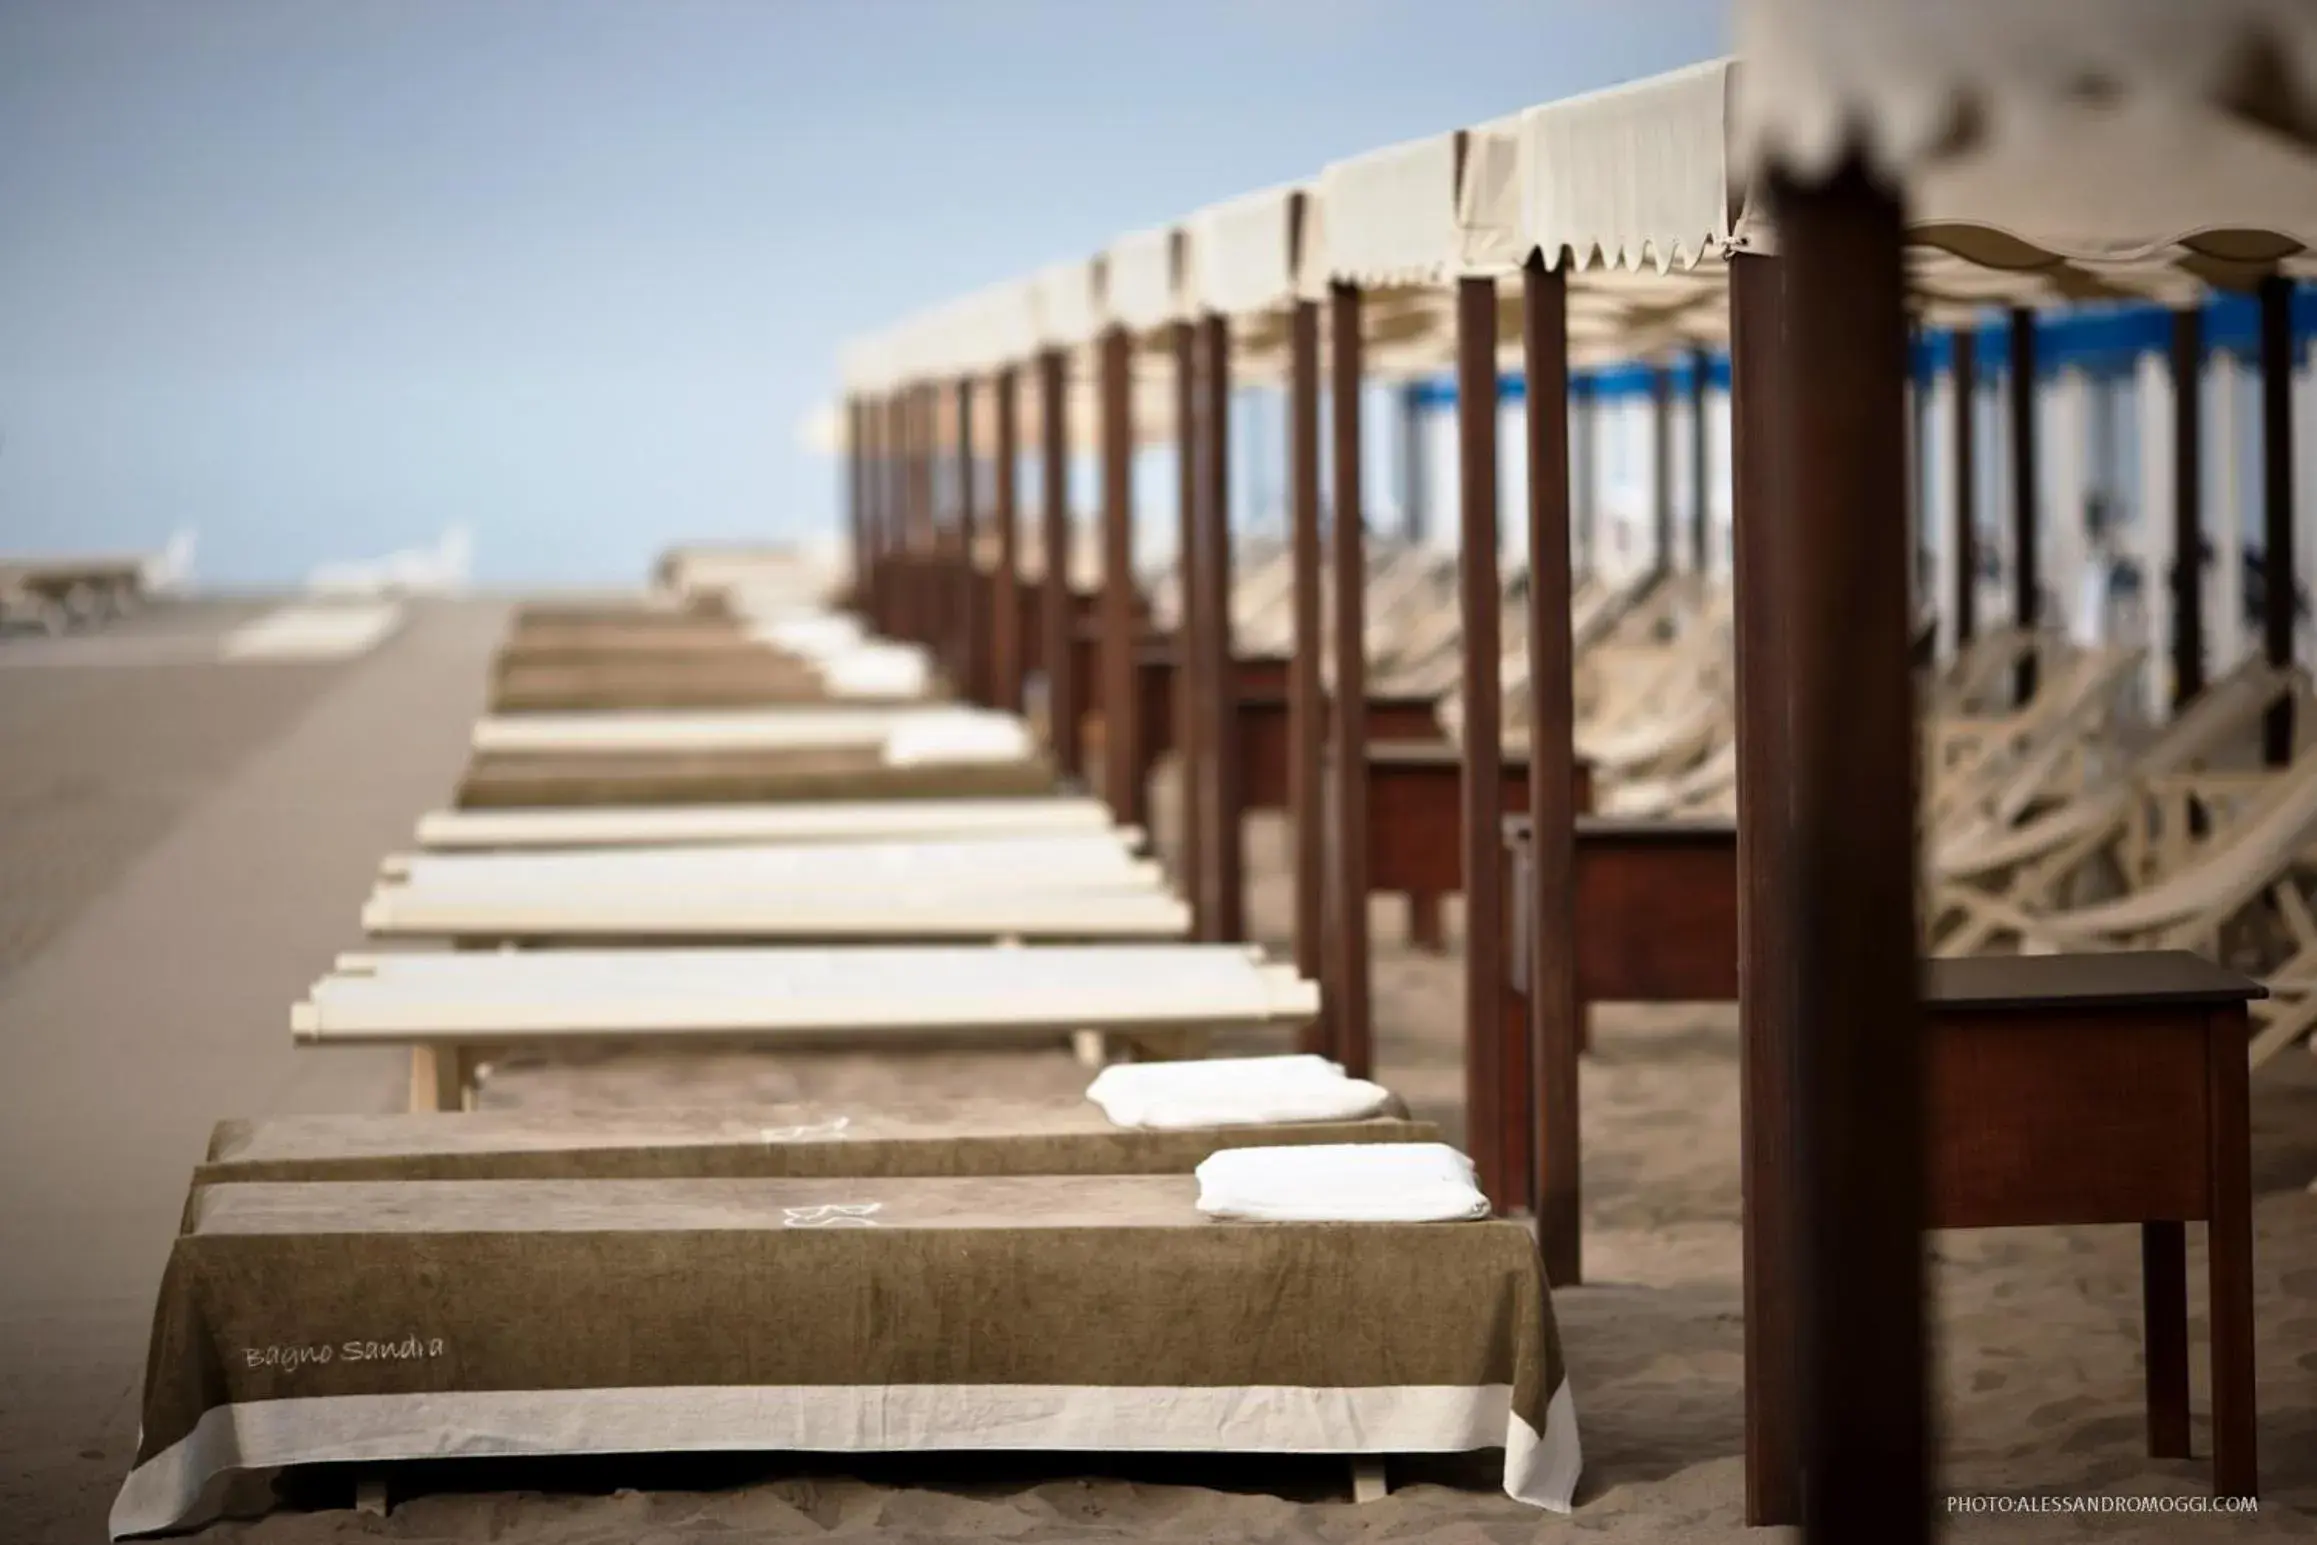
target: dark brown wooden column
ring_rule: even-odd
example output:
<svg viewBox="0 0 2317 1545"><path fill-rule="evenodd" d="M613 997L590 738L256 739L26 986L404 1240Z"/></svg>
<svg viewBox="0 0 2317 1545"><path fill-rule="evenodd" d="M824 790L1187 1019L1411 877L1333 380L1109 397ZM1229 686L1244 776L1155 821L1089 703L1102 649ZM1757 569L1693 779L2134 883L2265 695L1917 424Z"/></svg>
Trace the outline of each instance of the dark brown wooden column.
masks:
<svg viewBox="0 0 2317 1545"><path fill-rule="evenodd" d="M874 398L864 398L858 401L852 421L859 448L860 549L855 572L852 607L870 631L875 630L875 601L878 562L880 470L876 435L878 412Z"/></svg>
<svg viewBox="0 0 2317 1545"><path fill-rule="evenodd" d="M1025 652L1021 629L1018 486L1018 370L1009 364L996 373L993 384L995 428L995 468L992 517L995 526L996 556L992 588L991 647L992 707L1016 714L1021 710Z"/></svg>
<svg viewBox="0 0 2317 1545"><path fill-rule="evenodd" d="M2031 635L2040 624L2040 489L2038 473L2037 377L2034 311L2021 307L2009 311L2009 376L2007 396L2010 420L2013 526L2014 624ZM2023 703L2037 690L2037 662L2034 653L2023 656L2017 671L2016 699Z"/></svg>
<svg viewBox="0 0 2317 1545"><path fill-rule="evenodd" d="M847 571L850 576L848 600L856 605L864 587L867 553L866 549L863 409L858 397L848 396L845 405L845 458L841 496L843 502L846 536Z"/></svg>
<svg viewBox="0 0 2317 1545"><path fill-rule="evenodd" d="M1953 468L1955 521L1953 535L1954 635L1958 648L1975 638L1978 556L1976 425L1977 367L1975 327L1963 326L1953 332Z"/></svg>
<svg viewBox="0 0 2317 1545"><path fill-rule="evenodd" d="M1334 674L1331 733L1331 975L1334 987L1331 1004L1338 1059L1353 1077L1368 1077L1373 1065L1369 968L1367 813L1364 509L1362 484L1361 395L1363 373L1362 294L1356 286L1336 283L1329 293L1331 480L1330 536L1334 611Z"/></svg>
<svg viewBox="0 0 2317 1545"><path fill-rule="evenodd" d="M1456 351L1460 505L1459 600L1462 646L1462 830L1465 909L1464 974L1467 1140L1486 1192L1501 1210L1519 1208L1528 1201L1527 1123L1508 1131L1507 1084L1526 1092L1528 1070L1503 1066L1499 997L1506 979L1502 841L1501 608L1496 349L1497 301L1493 278L1460 278L1456 291Z"/></svg>
<svg viewBox="0 0 2317 1545"><path fill-rule="evenodd" d="M1528 1098L1534 1171L1531 1188L1545 1270L1554 1287L1581 1282L1581 1152L1577 1090L1582 1024L1575 963L1575 772L1566 274L1532 253L1523 271L1523 356L1527 387L1524 422L1528 477L1530 762L1529 767L1534 891L1528 899L1530 1027L1534 1066Z"/></svg>
<svg viewBox="0 0 2317 1545"><path fill-rule="evenodd" d="M1044 584L1043 655L1051 742L1058 770L1066 779L1080 779L1084 771L1081 744L1081 699L1074 672L1074 601L1071 574L1072 525L1070 505L1068 427L1067 423L1068 361L1063 349L1048 349L1040 357Z"/></svg>
<svg viewBox="0 0 2317 1545"><path fill-rule="evenodd" d="M1791 694L1789 857L1774 889L1794 962L1794 1047L1802 1389L1801 1463L1805 1541L1915 1545L1930 1536L1923 1245L1926 1198L1923 1031L1917 951L1916 766L1910 567L1905 519L1905 280L1902 213L1896 200L1853 163L1813 186L1771 178L1786 277L1777 460L1784 503L1767 547L1788 626L1785 655Z"/></svg>
<svg viewBox="0 0 2317 1545"><path fill-rule="evenodd" d="M1223 943L1244 940L1243 810L1236 745L1237 690L1232 610L1232 540L1229 497L1231 371L1229 322L1211 313L1201 319L1202 475L1202 572L1200 635L1208 652L1201 750L1206 773L1202 793L1207 817L1210 936Z"/></svg>
<svg viewBox="0 0 2317 1545"><path fill-rule="evenodd" d="M881 403L879 440L881 469L881 525L877 632L898 639L902 632L906 563L907 497L904 392L896 389Z"/></svg>
<svg viewBox="0 0 2317 1545"><path fill-rule="evenodd" d="M2202 567L2203 547L2201 425L2201 399L2204 359L2201 312L2192 307L2175 310L2170 317L2169 355L2174 397L2172 478L2174 559L2171 573L2161 579L2172 588L2172 707L2177 713L2203 691L2205 680Z"/></svg>
<svg viewBox="0 0 2317 1545"><path fill-rule="evenodd" d="M2273 274L2262 279L2258 287L2264 530L2264 642L2267 661L2281 670L2294 662L2298 579L2293 510L2291 281ZM2288 694L2271 707L2264 722L2264 760L2271 766L2285 766L2292 758L2294 739L2294 705Z"/></svg>
<svg viewBox="0 0 2317 1545"><path fill-rule="evenodd" d="M968 701L987 705L991 696L988 674L988 654L979 602L977 476L973 408L975 385L972 376L963 376L955 384L957 448L955 476L957 484L956 570L952 590L960 692Z"/></svg>
<svg viewBox="0 0 2317 1545"><path fill-rule="evenodd" d="M1304 1050L1333 1053L1323 953L1325 922L1323 741L1326 712L1320 667L1322 643L1319 425L1318 421L1319 325L1317 302L1297 301L1291 314L1287 403L1293 639L1289 681L1289 792L1294 869L1294 958L1300 975L1323 984L1322 1013L1304 1037Z"/></svg>
<svg viewBox="0 0 2317 1545"><path fill-rule="evenodd" d="M1179 884L1192 909L1194 937L1212 938L1205 896L1208 890L1202 741L1205 722L1194 683L1197 666L1193 642L1200 636L1197 571L1200 561L1200 514L1198 351L1195 324L1178 320L1171 329L1177 458L1178 619L1172 644L1174 737L1178 783L1181 866Z"/></svg>
<svg viewBox="0 0 2317 1545"><path fill-rule="evenodd" d="M1711 547L1709 449L1710 354L1703 347L1690 350L1692 385L1690 425L1690 474L1692 555L1695 572L1701 576L1709 572Z"/></svg>
<svg viewBox="0 0 2317 1545"><path fill-rule="evenodd" d="M1785 616L1768 545L1783 507L1775 453L1783 273L1776 258L1742 254L1730 259L1734 598L1737 687L1741 1148L1747 1524L1759 1527L1800 1522L1796 1344L1801 1331L1796 1303L1791 1024L1794 986L1781 903L1792 884L1785 871L1791 808L1785 762L1792 715L1783 653Z"/></svg>
<svg viewBox="0 0 2317 1545"><path fill-rule="evenodd" d="M1100 607L1104 795L1119 824L1146 827L1136 657L1137 641L1132 488L1133 441L1131 360L1133 341L1124 328L1114 327L1104 332L1099 345L1102 468L1103 571Z"/></svg>

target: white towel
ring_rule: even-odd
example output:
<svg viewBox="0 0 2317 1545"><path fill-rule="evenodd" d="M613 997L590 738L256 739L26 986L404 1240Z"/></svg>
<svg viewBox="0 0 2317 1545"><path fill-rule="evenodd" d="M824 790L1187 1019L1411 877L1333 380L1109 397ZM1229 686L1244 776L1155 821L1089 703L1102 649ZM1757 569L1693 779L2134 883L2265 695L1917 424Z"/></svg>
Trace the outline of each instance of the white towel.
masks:
<svg viewBox="0 0 2317 1545"><path fill-rule="evenodd" d="M932 682L928 653L914 646L872 643L824 660L816 667L830 693L839 698L894 700L923 696Z"/></svg>
<svg viewBox="0 0 2317 1545"><path fill-rule="evenodd" d="M856 648L864 643L865 637L859 621L849 614L820 613L789 616L761 623L749 630L752 637L808 659L821 660Z"/></svg>
<svg viewBox="0 0 2317 1545"><path fill-rule="evenodd" d="M883 760L890 766L1009 762L1029 757L1033 748L1028 729L1022 722L999 714L960 714L909 720L896 725L884 743Z"/></svg>
<svg viewBox="0 0 2317 1545"><path fill-rule="evenodd" d="M1473 1220L1489 1215L1489 1203L1477 1187L1472 1162L1445 1144L1347 1144L1230 1149L1213 1154L1197 1167L1200 1211L1214 1217L1260 1221L1427 1222Z"/></svg>
<svg viewBox="0 0 2317 1545"><path fill-rule="evenodd" d="M1113 1065L1092 1081L1086 1094L1114 1124L1129 1128L1172 1130L1298 1122L1361 1119L1378 1114L1390 1103L1390 1093L1374 1083L1347 1078L1340 1065L1313 1055L1250 1057Z"/></svg>

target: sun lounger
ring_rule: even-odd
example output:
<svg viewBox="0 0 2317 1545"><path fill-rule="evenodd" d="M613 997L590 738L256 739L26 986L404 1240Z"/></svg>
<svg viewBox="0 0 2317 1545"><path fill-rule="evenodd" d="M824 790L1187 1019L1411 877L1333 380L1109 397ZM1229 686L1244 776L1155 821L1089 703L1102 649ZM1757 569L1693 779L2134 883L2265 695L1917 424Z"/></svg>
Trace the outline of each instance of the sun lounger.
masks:
<svg viewBox="0 0 2317 1545"><path fill-rule="evenodd" d="M2300 671L2278 671L2255 658L2214 683L2153 739L2096 780L2080 781L2066 797L2037 810L2059 786L2058 762L2083 754L2058 737L2044 754L2028 761L1978 818L1956 823L1937 835L1929 853L1934 874L1945 880L1987 876L2036 864L2046 888L2062 879L2095 849L2122 837L2133 810L2158 780L2177 777L2231 748L2276 700L2306 688Z"/></svg>
<svg viewBox="0 0 2317 1545"><path fill-rule="evenodd" d="M419 1113L392 1115L286 1117L220 1122L193 1177L194 1188L248 1182L899 1177L1187 1173L1218 1149L1241 1146L1438 1141L1433 1124L1407 1119L1404 1106L1364 1119L1161 1130L1119 1127L1089 1101L984 1098L915 1105L780 1104L743 1110Z"/></svg>
<svg viewBox="0 0 2317 1545"><path fill-rule="evenodd" d="M720 1044L897 1046L935 1043L1071 1042L1088 1062L1103 1062L1117 1044L1180 1055L1199 1051L1214 1028L1300 1027L1318 1011L1317 986L1242 946L1147 943L1130 946L686 948L348 955L291 1012L293 1036L308 1045L404 1045L412 1048L414 1109L459 1109L469 1102L485 1059L508 1052L622 1044L671 1048Z"/></svg>
<svg viewBox="0 0 2317 1545"><path fill-rule="evenodd" d="M2009 937L2027 952L2182 949L2225 960L2228 931L2258 902L2268 901L2285 928L2281 959L2257 969L2272 995L2252 1010L2257 1026L2250 1053L2255 1067L2317 1026L2317 925L2300 885L2310 848L2317 840L2317 757L2304 756L2241 818L2185 864L2155 883L2117 898L2085 905L2041 907L1956 884L1942 887L1935 893L1933 921L1955 920L1939 941L1942 954L1972 954Z"/></svg>
<svg viewBox="0 0 2317 1545"><path fill-rule="evenodd" d="M991 731L1020 728L1014 716L956 705L847 705L749 711L680 713L622 712L527 715L479 720L471 734L471 747L478 754L566 755L703 754L884 747L905 729L920 742L940 743L950 733L977 746Z"/></svg>
<svg viewBox="0 0 2317 1545"><path fill-rule="evenodd" d="M765 842L805 843L1039 832L1045 833L1118 831L1124 841L1139 841L1139 834L1111 826L1111 812L1100 800L1081 797L955 801L934 800L740 806L710 805L560 810L436 811L422 817L415 832L420 846L432 850L525 850Z"/></svg>
<svg viewBox="0 0 2317 1545"><path fill-rule="evenodd" d="M1365 1455L1505 1448L1505 1490L1530 1504L1566 1510L1580 1466L1575 1418L1535 1244L1524 1224L1227 1224L1201 1217L1191 1176L1165 1175L901 1179L484 1181L216 1185L200 1192L165 1272L154 1320L137 1460L111 1512L115 1537L176 1526L196 1516L211 1485L235 1469L449 1457L792 1450L842 1453L982 1449Z"/></svg>
<svg viewBox="0 0 2317 1545"><path fill-rule="evenodd" d="M600 889L675 885L756 887L770 885L827 890L955 881L976 882L997 889L1154 884L1160 875L1156 861L1136 857L1130 833L1113 830L1081 833L1003 833L831 843L640 846L543 852L393 854L381 861L381 877L407 885L468 894L502 894L544 886Z"/></svg>
<svg viewBox="0 0 2317 1545"><path fill-rule="evenodd" d="M546 806L817 803L839 801L937 800L948 801L1051 796L1057 792L1058 775L1050 759L1035 754L1008 761L941 761L895 764L876 748L851 748L685 754L654 752L576 756L557 754L496 754L474 758L456 793L457 807L470 810Z"/></svg>

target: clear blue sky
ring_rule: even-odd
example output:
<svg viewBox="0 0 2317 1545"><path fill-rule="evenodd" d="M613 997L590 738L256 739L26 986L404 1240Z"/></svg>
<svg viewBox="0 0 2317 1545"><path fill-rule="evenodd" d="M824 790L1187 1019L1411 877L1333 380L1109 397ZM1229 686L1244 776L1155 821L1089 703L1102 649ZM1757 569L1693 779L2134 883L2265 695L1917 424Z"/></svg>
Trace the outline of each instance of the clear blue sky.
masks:
<svg viewBox="0 0 2317 1545"><path fill-rule="evenodd" d="M199 527L204 581L294 582L314 563L424 542L453 522L474 528L482 578L514 585L632 581L667 538L806 531L833 518L836 470L798 444L797 424L832 392L838 343L897 315L1361 150L1692 61L1727 47L1717 0L400 0L0 0L0 551L157 546L178 525Z"/></svg>

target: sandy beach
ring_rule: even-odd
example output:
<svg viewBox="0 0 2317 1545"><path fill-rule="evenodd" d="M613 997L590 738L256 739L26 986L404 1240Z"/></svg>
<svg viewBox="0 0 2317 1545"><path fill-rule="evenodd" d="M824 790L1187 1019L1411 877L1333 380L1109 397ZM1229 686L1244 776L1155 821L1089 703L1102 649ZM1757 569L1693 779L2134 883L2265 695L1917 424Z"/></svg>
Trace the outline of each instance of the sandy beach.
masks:
<svg viewBox="0 0 2317 1545"><path fill-rule="evenodd" d="M0 970L0 1099L5 1099L5 1409L0 1411L0 1537L26 1541L94 1540L133 1443L145 1319L188 1167L216 1117L391 1108L405 1072L392 1055L292 1052L286 1004L335 950L357 944L356 910L371 866L450 785L492 637L480 607L432 610L376 654L255 690L222 666L163 687L78 671L73 713L45 705L56 672L0 672L0 727L41 726L1 792L0 870L51 876L36 905L11 883ZM347 1476L300 1475L199 1536L216 1541L675 1542L838 1537L884 1542L1158 1540L1514 1542L1570 1536L1640 1542L1769 1539L1743 1527L1735 1008L1713 1006L1603 1012L1585 1078L1588 1285L1555 1295L1588 1457L1574 1517L1538 1515L1495 1492L1488 1457L1396 1464L1391 1497L1355 1507L1340 1465L1243 1459L900 1456L864 1462L773 1455L405 1468L385 1519L352 1512ZM1941 1488L1961 1496L2205 1496L2205 1463L2147 1459L2141 1429L2138 1235L2114 1227L1939 1235L1934 1242ZM2317 1058L2293 1051L2253 1080L2263 1506L2255 1516L1971 1513L1950 1524L1953 1540L2140 1540L2317 1538L2317 1195ZM492 1069L485 1103L530 1108L870 1101L990 1089L1069 1096L1086 1077L1059 1045L1051 1050L861 1055L625 1055ZM1379 1073L1421 1113L1457 1127L1461 1094L1458 959L1409 951L1400 906L1376 905ZM1252 828L1253 915L1260 938L1284 947L1288 901L1281 821L1266 816ZM2201 1230L2190 1228L2193 1375L2202 1407ZM59 789L110 781L69 828L42 819ZM170 766L183 776L160 793L135 786L122 764ZM1279 1049L1284 1037L1249 1036L1230 1049Z"/></svg>

